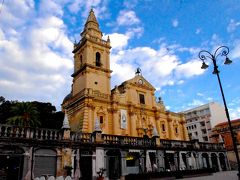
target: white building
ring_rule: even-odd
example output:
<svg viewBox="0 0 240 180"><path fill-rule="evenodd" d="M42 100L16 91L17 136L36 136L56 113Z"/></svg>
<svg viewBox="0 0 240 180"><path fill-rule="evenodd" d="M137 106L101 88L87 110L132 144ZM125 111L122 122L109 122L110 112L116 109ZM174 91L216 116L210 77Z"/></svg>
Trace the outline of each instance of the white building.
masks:
<svg viewBox="0 0 240 180"><path fill-rule="evenodd" d="M190 139L197 139L201 142L210 142L210 138L212 128L217 124L221 122L227 121L227 120L224 107L220 105L215 102L210 102L210 103L197 107L187 110L183 112L185 116L186 122L186 127L188 131Z"/></svg>

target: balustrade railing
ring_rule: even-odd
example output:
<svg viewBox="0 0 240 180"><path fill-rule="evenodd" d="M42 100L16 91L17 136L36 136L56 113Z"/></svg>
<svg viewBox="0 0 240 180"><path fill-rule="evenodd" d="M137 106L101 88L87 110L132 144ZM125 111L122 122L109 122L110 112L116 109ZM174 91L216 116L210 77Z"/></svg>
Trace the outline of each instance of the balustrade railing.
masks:
<svg viewBox="0 0 240 180"><path fill-rule="evenodd" d="M0 124L0 138L10 139L23 139L46 140L55 140L59 141L63 140L63 131L56 130L50 129L35 128L15 126ZM155 138L134 137L122 136L111 135L105 134L101 134L101 141L97 144L114 145L122 146L141 147L147 147L156 148L157 146ZM198 150L224 150L224 146L223 143L207 143L195 141L182 141L172 140L160 139L160 148L169 149L183 149L187 150L191 149ZM95 143L95 135L92 133L78 133L72 132L69 141L76 143Z"/></svg>
<svg viewBox="0 0 240 180"><path fill-rule="evenodd" d="M58 131L60 130L46 129L35 128L16 126L6 125L0 124L0 137L3 138L18 138L27 139L46 140L58 140L62 138L62 133Z"/></svg>
<svg viewBox="0 0 240 180"><path fill-rule="evenodd" d="M118 136L112 135L102 134L103 142L105 144L110 144L121 145L138 146L144 147L146 146L151 147L156 146L156 141L150 138L133 137L122 136Z"/></svg>
<svg viewBox="0 0 240 180"><path fill-rule="evenodd" d="M93 138L91 133L73 133L72 132L71 137L70 139L75 142L78 142L89 143L93 142Z"/></svg>

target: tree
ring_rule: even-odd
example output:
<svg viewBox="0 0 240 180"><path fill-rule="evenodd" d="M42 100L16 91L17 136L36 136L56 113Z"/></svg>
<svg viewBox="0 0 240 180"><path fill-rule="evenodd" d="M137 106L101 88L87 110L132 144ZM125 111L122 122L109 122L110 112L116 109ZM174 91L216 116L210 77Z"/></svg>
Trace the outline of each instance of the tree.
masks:
<svg viewBox="0 0 240 180"><path fill-rule="evenodd" d="M2 96L0 96L0 105L1 105L5 102L5 98Z"/></svg>
<svg viewBox="0 0 240 180"><path fill-rule="evenodd" d="M36 107L30 102L17 102L13 107L12 105L10 112L11 112L13 116L7 119L7 123L9 124L23 126L32 127L36 127L40 126L39 113Z"/></svg>
<svg viewBox="0 0 240 180"><path fill-rule="evenodd" d="M5 123L16 125L30 126L35 127L53 129L61 129L64 117L64 113L60 111L56 111L56 107L51 104L52 103L46 102L40 102L36 101L30 102L22 102L5 100L5 98L1 96L0 97L0 124L7 124ZM36 118L35 119L35 115L33 121L31 115L32 113L28 113L24 115L21 114L26 111L22 109L28 109L27 112L29 111L29 106L34 108L30 108L30 109L34 109L34 113L36 111L38 112L32 114L36 114ZM29 120L34 122L37 117L37 125L36 123L32 124L27 122L29 116L31 117L31 120ZM26 104L28 104L28 107L26 107Z"/></svg>

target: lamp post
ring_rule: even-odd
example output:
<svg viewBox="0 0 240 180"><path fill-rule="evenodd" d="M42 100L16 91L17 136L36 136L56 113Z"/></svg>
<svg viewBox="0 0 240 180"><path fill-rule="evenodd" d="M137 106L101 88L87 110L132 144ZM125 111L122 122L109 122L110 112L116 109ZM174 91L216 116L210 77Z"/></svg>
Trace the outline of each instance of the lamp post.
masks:
<svg viewBox="0 0 240 180"><path fill-rule="evenodd" d="M238 167L238 180L240 177L240 164L238 151L236 143L234 139L234 134L230 119L229 113L226 102L222 86L219 74L220 72L218 69L217 62L216 62L218 57L221 56L225 57L226 58L224 64L227 65L232 63L232 62L227 56L229 52L229 48L226 46L219 46L212 55L209 51L203 50L199 52L199 57L202 61L202 65L201 69L207 69L208 67L208 66L205 62L205 60L209 59L212 60L214 68L213 73L217 75L218 81L220 88L221 93L224 104L226 115L227 118L230 131L233 144L234 151L236 156Z"/></svg>

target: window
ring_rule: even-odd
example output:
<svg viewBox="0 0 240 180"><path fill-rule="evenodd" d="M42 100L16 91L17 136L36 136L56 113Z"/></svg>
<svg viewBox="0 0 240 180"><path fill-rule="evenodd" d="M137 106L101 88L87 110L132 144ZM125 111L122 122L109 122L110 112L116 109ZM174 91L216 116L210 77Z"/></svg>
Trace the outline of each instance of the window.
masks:
<svg viewBox="0 0 240 180"><path fill-rule="evenodd" d="M208 141L208 137L203 137L204 142L205 141Z"/></svg>
<svg viewBox="0 0 240 180"><path fill-rule="evenodd" d="M100 63L101 56L99 52L97 52L96 55L96 66L100 67L101 65L101 61Z"/></svg>
<svg viewBox="0 0 240 180"><path fill-rule="evenodd" d="M143 104L145 104L145 98L143 94L139 94L140 103Z"/></svg>
<svg viewBox="0 0 240 180"><path fill-rule="evenodd" d="M80 57L80 68L82 65L82 54Z"/></svg>
<svg viewBox="0 0 240 180"><path fill-rule="evenodd" d="M205 122L203 121L204 122L200 122L201 127L202 126L205 126Z"/></svg>
<svg viewBox="0 0 240 180"><path fill-rule="evenodd" d="M100 124L103 124L103 116L100 116Z"/></svg>
<svg viewBox="0 0 240 180"><path fill-rule="evenodd" d="M202 133L205 134L207 133L206 129L202 129Z"/></svg>
<svg viewBox="0 0 240 180"><path fill-rule="evenodd" d="M178 133L178 129L179 128L175 127L175 133Z"/></svg>
<svg viewBox="0 0 240 180"><path fill-rule="evenodd" d="M162 124L162 131L165 131L165 126L166 125Z"/></svg>

